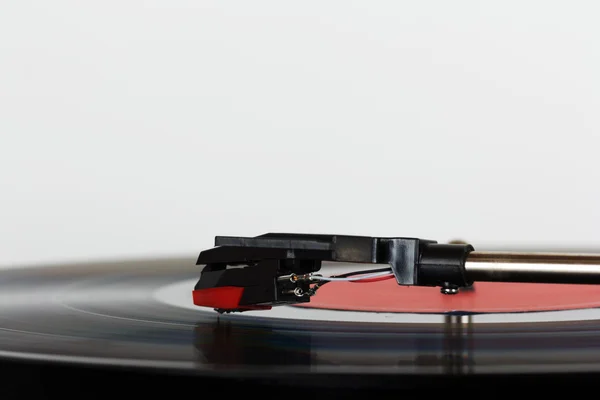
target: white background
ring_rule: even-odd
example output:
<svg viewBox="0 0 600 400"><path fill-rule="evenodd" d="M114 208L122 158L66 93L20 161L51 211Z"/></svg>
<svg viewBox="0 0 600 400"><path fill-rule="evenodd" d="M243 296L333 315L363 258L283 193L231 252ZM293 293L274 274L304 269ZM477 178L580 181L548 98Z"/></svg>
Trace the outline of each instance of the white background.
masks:
<svg viewBox="0 0 600 400"><path fill-rule="evenodd" d="M281 1L179 1L53 1L4 1L0 8L0 264L191 254L211 245L214 235L253 235L277 231L425 237L438 240L465 239L480 247L519 246L600 247L599 175L600 113L600 27L598 2L534 1Z"/></svg>

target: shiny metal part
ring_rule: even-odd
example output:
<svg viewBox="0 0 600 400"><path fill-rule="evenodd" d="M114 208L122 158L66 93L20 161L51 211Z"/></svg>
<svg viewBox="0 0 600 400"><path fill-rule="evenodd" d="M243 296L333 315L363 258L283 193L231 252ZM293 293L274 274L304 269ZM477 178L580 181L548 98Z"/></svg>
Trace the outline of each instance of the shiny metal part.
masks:
<svg viewBox="0 0 600 400"><path fill-rule="evenodd" d="M600 284L600 254L574 254L552 253L526 253L504 252L475 252L469 254L465 264L465 270L471 280L476 281L516 282L547 283L586 284Z"/></svg>
<svg viewBox="0 0 600 400"><path fill-rule="evenodd" d="M300 275L292 274L290 275L286 275L280 276L276 279L281 282L288 281L293 283L301 281L303 282L311 280L313 274L304 274Z"/></svg>
<svg viewBox="0 0 600 400"><path fill-rule="evenodd" d="M441 293L447 295L452 295L457 294L459 293L459 289L457 286L446 283L445 283L441 286L440 291Z"/></svg>

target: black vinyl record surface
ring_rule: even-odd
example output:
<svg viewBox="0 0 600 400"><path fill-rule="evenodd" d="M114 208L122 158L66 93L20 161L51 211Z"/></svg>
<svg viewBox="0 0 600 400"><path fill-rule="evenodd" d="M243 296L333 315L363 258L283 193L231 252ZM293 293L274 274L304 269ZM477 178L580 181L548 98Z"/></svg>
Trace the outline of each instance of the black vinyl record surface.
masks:
<svg viewBox="0 0 600 400"><path fill-rule="evenodd" d="M545 385L557 384L567 379L595 376L600 370L600 312L596 309L495 315L458 312L440 314L372 313L278 307L268 311L223 315L191 304L191 292L200 272L193 258L182 258L11 268L0 270L0 357L6 366L3 371L18 372L22 365L35 364L44 371L45 386L61 391L77 386L76 377L56 389L58 380L93 367L106 371L122 371L111 379L123 373L194 377L193 384L217 380L220 390L233 390L224 380L294 385L300 388L323 387L316 392L348 390L393 387L397 390L419 387L458 387L463 383L470 387L483 380L497 382L509 378L522 384L542 379ZM142 386L148 388L159 378L146 378ZM46 368L67 368L56 375ZM18 391L26 389L14 383L12 388ZM98 385L97 391L108 390L106 386Z"/></svg>

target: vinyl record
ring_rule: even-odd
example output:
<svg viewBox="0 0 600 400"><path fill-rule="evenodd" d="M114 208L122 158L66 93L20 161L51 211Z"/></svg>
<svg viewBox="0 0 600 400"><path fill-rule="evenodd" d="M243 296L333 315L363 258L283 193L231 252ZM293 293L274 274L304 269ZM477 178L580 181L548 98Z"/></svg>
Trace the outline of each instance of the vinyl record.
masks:
<svg viewBox="0 0 600 400"><path fill-rule="evenodd" d="M367 284L336 282L325 286L309 305L276 307L271 310L221 315L212 310L192 305L191 293L200 273L193 258L105 262L12 268L0 271L0 357L4 359L87 366L121 367L179 372L201 376L309 379L318 380L320 376L392 377L396 378L429 377L593 373L600 371L600 286L585 285L479 284L455 296L444 296L435 288L399 287L393 280Z"/></svg>

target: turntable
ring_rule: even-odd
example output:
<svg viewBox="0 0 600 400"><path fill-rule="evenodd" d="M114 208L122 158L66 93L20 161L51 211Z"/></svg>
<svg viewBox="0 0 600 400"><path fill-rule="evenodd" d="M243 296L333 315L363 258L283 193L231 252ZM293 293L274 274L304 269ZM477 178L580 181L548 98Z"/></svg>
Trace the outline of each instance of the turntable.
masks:
<svg viewBox="0 0 600 400"><path fill-rule="evenodd" d="M130 390L141 396L155 394L166 387L188 393L274 397L362 397L380 394L414 398L424 394L480 396L493 388L494 393L516 393L527 387L539 393L596 384L600 367L600 254L536 252L486 251L465 243L438 243L432 240L333 235L270 234L254 237L216 237L215 245L192 257L20 267L0 271L0 354L5 385L3 398L111 396Z"/></svg>

